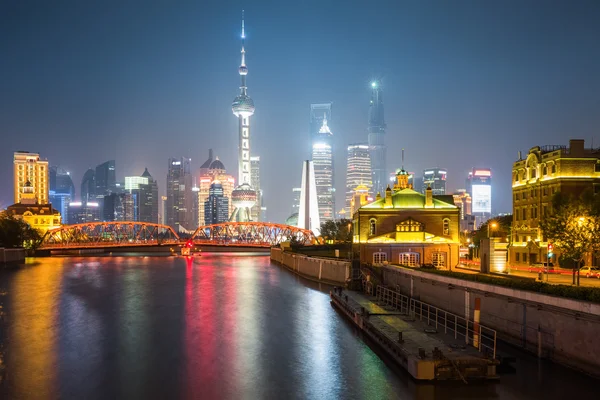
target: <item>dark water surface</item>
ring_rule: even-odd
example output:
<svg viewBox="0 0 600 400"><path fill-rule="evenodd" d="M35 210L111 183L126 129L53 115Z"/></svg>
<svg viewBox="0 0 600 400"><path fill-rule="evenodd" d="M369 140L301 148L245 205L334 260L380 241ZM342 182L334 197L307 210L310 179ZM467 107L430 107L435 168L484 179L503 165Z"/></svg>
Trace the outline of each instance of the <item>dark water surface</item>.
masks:
<svg viewBox="0 0 600 400"><path fill-rule="evenodd" d="M327 287L300 279L270 262L268 257L234 254L206 255L197 258L143 256L113 257L39 258L18 269L0 270L0 348L4 368L0 390L0 398L28 399L45 398L86 399L152 399L156 398L257 399L542 399L596 398L598 382L569 370L546 363L540 364L532 357L518 354L518 374L502 376L499 384L466 385L456 383L435 386L415 384L406 373L381 361L349 323L330 306Z"/></svg>

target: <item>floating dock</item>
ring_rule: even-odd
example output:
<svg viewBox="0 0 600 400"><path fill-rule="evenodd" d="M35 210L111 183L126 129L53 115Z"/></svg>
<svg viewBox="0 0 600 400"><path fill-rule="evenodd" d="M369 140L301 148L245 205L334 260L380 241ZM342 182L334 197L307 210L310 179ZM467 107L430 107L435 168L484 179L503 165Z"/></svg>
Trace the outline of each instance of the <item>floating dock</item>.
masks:
<svg viewBox="0 0 600 400"><path fill-rule="evenodd" d="M420 381L453 380L463 381L496 379L495 334L493 338L493 351L490 342L492 336L488 333L482 333L481 328L475 330L469 329L469 323L461 324L460 317L431 308L423 307L424 303L413 301L398 293L382 288L375 297L369 297L355 291L346 291L336 287L330 294L332 304L352 321L357 327L380 347L389 356L410 373L413 378Z"/></svg>

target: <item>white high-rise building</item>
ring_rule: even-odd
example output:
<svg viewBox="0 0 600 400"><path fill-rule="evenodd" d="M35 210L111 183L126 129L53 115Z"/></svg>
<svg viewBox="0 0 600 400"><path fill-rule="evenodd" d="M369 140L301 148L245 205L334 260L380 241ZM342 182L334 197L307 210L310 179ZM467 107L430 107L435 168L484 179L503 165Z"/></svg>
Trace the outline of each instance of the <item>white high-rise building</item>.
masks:
<svg viewBox="0 0 600 400"><path fill-rule="evenodd" d="M345 206L347 210L350 210L351 200L355 193L356 188L360 185L366 186L368 190L368 194L372 192L372 178L370 154L370 149L368 143L357 143L348 146L346 180L346 187Z"/></svg>
<svg viewBox="0 0 600 400"><path fill-rule="evenodd" d="M251 221L261 221L262 208L263 200L263 194L260 183L260 156L250 156L251 182L251 187L255 190L256 194L256 201L255 205L251 209Z"/></svg>
<svg viewBox="0 0 600 400"><path fill-rule="evenodd" d="M318 133L313 137L312 150L312 161L314 165L314 170L319 211L319 216L321 221L333 220L335 216L335 200L334 177L333 152L332 145L332 133L328 126L327 117L323 116L322 125Z"/></svg>
<svg viewBox="0 0 600 400"><path fill-rule="evenodd" d="M298 227L311 230L316 236L320 235L320 228L319 209L317 199L317 191L315 179L315 175L313 162L308 160L303 162L300 203L298 221Z"/></svg>

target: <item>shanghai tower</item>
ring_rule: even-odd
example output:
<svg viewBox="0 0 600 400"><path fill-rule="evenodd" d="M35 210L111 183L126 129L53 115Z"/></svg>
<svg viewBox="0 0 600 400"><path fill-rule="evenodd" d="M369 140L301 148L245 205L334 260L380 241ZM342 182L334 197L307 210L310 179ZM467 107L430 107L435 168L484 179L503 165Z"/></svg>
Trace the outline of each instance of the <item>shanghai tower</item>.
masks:
<svg viewBox="0 0 600 400"><path fill-rule="evenodd" d="M385 136L385 131L386 125L384 121L384 112L382 94L380 87L379 82L375 81L370 84L372 89L369 112L368 133L368 140L371 163L373 194L384 193L386 188L387 180Z"/></svg>

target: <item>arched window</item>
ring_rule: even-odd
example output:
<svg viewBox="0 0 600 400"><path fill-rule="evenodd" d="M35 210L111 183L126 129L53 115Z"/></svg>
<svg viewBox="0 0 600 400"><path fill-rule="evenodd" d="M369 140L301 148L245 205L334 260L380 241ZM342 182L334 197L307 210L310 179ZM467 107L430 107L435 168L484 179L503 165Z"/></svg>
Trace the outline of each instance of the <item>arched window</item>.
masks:
<svg viewBox="0 0 600 400"><path fill-rule="evenodd" d="M408 252L404 253L400 253L399 256L399 264L402 265L407 266L414 267L419 265L420 254L415 252Z"/></svg>
<svg viewBox="0 0 600 400"><path fill-rule="evenodd" d="M376 235L376 220L375 218L371 218L369 222L369 234L372 235Z"/></svg>
<svg viewBox="0 0 600 400"><path fill-rule="evenodd" d="M444 218L443 221L443 234L445 235L449 235L450 233L450 219L446 218Z"/></svg>

